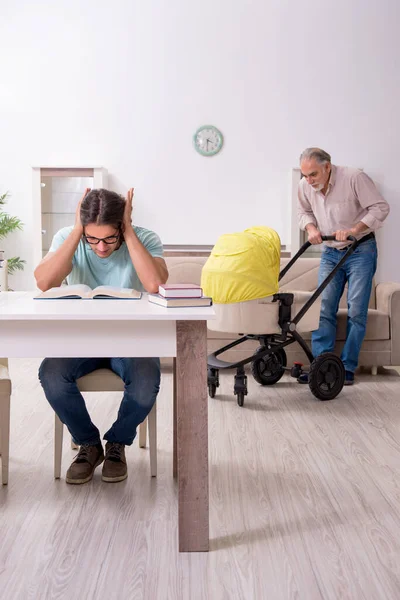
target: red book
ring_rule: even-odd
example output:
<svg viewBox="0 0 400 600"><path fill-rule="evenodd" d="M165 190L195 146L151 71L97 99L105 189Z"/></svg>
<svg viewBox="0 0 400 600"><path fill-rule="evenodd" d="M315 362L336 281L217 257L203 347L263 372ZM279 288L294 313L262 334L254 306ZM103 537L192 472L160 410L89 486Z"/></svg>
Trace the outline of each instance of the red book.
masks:
<svg viewBox="0 0 400 600"><path fill-rule="evenodd" d="M203 294L202 288L198 285L194 284L180 284L165 284L159 286L159 294L164 297L169 298L201 298Z"/></svg>

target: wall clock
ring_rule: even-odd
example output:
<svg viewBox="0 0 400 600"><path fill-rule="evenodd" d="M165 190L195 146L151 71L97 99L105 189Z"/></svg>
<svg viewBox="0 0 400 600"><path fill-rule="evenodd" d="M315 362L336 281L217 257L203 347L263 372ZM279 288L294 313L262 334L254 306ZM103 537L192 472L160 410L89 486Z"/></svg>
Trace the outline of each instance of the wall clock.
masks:
<svg viewBox="0 0 400 600"><path fill-rule="evenodd" d="M211 125L204 125L195 132L193 139L194 146L197 152L203 156L214 156L220 151L223 145L223 135L217 128Z"/></svg>

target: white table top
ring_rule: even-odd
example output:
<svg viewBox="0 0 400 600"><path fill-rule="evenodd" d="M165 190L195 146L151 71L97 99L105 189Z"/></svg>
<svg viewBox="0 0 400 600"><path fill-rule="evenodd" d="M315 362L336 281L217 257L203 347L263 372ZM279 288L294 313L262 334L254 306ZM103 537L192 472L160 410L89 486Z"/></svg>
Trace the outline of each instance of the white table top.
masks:
<svg viewBox="0 0 400 600"><path fill-rule="evenodd" d="M216 318L213 307L165 308L148 302L147 294L143 294L141 300L95 300L91 299L85 300L35 300L34 296L39 292L0 292L0 320L29 320L70 321L105 320L111 321L130 320L158 321L197 320L207 320Z"/></svg>

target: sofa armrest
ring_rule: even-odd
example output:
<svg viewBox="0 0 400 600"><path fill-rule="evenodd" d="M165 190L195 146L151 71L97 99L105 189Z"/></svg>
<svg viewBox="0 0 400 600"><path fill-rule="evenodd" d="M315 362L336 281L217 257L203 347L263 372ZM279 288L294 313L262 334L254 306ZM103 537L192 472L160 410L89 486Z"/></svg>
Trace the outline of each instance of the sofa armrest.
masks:
<svg viewBox="0 0 400 600"><path fill-rule="evenodd" d="M377 309L389 315L390 323L391 353L391 364L395 366L400 366L400 283L389 282L387 283L381 283L376 286L376 305Z"/></svg>
<svg viewBox="0 0 400 600"><path fill-rule="evenodd" d="M381 311L391 316L393 310L392 303L396 301L396 296L400 294L400 283L390 282L386 282L384 283L379 283L376 287L375 291L376 295L376 308Z"/></svg>

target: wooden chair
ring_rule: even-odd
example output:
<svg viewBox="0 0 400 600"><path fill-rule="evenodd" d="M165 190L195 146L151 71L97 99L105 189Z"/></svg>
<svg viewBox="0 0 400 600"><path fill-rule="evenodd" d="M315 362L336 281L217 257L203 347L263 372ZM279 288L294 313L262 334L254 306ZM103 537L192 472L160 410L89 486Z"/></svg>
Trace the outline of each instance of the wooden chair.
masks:
<svg viewBox="0 0 400 600"><path fill-rule="evenodd" d="M78 387L81 392L105 392L124 391L124 384L120 377L112 371L108 369L99 369L77 380ZM146 447L146 422L148 423L149 435L150 466L151 476L156 478L157 472L157 425L156 402L146 420L139 426L139 447ZM63 437L63 424L55 414L55 443L54 466L54 478L59 479L61 475L62 449ZM71 446L74 450L78 448L71 439Z"/></svg>

